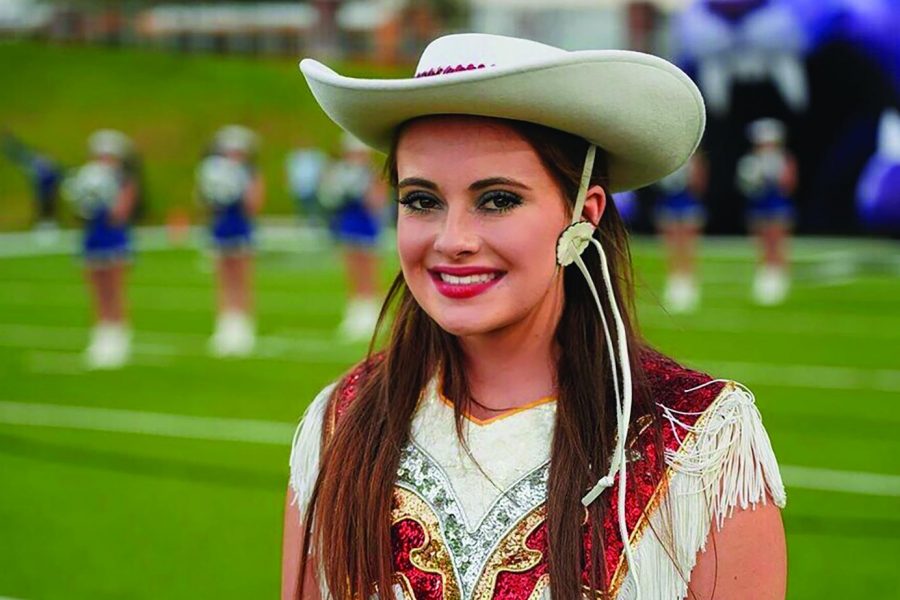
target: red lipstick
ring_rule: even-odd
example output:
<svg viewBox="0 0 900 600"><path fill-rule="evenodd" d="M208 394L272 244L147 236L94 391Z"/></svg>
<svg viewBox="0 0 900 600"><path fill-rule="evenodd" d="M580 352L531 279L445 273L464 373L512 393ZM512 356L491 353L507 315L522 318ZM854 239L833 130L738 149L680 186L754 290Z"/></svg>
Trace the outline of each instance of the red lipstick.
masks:
<svg viewBox="0 0 900 600"><path fill-rule="evenodd" d="M447 297L455 299L466 299L482 294L491 288L505 275L503 271L486 267L470 266L439 266L428 270L438 292Z"/></svg>

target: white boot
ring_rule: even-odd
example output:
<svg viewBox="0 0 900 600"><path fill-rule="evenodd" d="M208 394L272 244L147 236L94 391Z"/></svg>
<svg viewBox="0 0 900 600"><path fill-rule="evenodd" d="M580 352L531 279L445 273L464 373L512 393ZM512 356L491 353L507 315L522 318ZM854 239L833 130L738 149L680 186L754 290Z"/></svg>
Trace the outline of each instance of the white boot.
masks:
<svg viewBox="0 0 900 600"><path fill-rule="evenodd" d="M250 317L244 314L237 313L233 326L231 350L233 356L245 357L251 354L254 349L256 340L254 323Z"/></svg>
<svg viewBox="0 0 900 600"><path fill-rule="evenodd" d="M373 335L377 322L380 310L379 303L373 298L354 298L348 302L343 320L339 327L339 334L344 340L353 342L358 341L366 341Z"/></svg>
<svg viewBox="0 0 900 600"><path fill-rule="evenodd" d="M251 319L243 313L236 311L225 311L218 316L215 331L209 342L209 349L212 354L219 357L230 356L245 356L251 354L255 345L255 328Z"/></svg>
<svg viewBox="0 0 900 600"><path fill-rule="evenodd" d="M664 295L664 304L666 309L673 314L682 314L694 312L699 305L700 295L699 289L693 277L682 274L673 274L667 280Z"/></svg>
<svg viewBox="0 0 900 600"><path fill-rule="evenodd" d="M753 286L753 299L757 304L765 306L772 306L780 304L786 299L790 286L790 279L785 269L779 267L768 265L764 265L759 267L756 273Z"/></svg>
<svg viewBox="0 0 900 600"><path fill-rule="evenodd" d="M123 324L114 322L101 322L93 329L90 343L85 352L85 360L89 369L116 369L125 365L130 358L131 342L131 333Z"/></svg>

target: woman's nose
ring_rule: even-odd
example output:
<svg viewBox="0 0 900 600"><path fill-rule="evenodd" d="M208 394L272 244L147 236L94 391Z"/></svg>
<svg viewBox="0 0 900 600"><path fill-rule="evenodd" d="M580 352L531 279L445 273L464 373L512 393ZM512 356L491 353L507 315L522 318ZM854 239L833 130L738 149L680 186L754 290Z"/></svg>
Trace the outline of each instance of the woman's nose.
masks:
<svg viewBox="0 0 900 600"><path fill-rule="evenodd" d="M466 210L450 208L447 212L441 228L434 242L434 250L450 258L476 253L480 247L480 238L475 230L473 216Z"/></svg>

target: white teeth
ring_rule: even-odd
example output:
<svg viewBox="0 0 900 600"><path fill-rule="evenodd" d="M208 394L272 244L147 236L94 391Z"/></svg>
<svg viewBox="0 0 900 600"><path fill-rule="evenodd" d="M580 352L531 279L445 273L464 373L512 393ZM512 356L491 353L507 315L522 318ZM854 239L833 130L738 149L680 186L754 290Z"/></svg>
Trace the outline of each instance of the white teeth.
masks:
<svg viewBox="0 0 900 600"><path fill-rule="evenodd" d="M497 277L495 273L487 273L460 277L441 272L440 275L441 280L452 285L469 285L489 282Z"/></svg>

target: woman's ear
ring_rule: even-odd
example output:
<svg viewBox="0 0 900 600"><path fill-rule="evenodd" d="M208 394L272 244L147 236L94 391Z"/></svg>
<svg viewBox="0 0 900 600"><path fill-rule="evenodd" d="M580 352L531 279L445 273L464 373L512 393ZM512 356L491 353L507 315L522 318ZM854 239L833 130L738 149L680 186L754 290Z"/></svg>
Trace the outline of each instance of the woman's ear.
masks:
<svg viewBox="0 0 900 600"><path fill-rule="evenodd" d="M595 226L598 226L601 218L605 210L607 198L606 194L603 188L597 184L588 189L582 214L582 218L590 222Z"/></svg>

